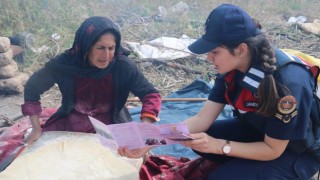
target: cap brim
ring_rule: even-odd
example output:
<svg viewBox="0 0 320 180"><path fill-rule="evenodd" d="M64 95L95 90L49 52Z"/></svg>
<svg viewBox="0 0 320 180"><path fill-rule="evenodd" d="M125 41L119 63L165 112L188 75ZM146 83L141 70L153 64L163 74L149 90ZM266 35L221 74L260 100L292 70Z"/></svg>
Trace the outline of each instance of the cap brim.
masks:
<svg viewBox="0 0 320 180"><path fill-rule="evenodd" d="M220 43L215 43L207 41L202 38L200 38L194 42L190 45L189 44L188 48L192 53L199 54L203 54L208 52L212 50L213 49L214 49L220 45Z"/></svg>

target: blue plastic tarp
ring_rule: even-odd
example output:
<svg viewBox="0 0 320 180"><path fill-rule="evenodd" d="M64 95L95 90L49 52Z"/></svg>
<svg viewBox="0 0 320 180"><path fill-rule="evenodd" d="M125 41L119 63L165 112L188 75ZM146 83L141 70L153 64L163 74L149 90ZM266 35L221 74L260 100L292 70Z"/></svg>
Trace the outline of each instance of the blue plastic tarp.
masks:
<svg viewBox="0 0 320 180"><path fill-rule="evenodd" d="M189 117L194 115L199 112L205 101L193 102L182 101L178 102L172 102L166 101L162 103L161 110L159 116L161 120L157 124L164 124L181 122ZM198 79L193 82L187 86L167 96L169 98L208 98L212 88L212 85L200 79ZM152 153L156 155L169 155L177 157L177 158L184 157L191 159L198 157L198 155L194 153L191 149L178 144L162 146L152 149ZM129 111L134 121L140 122L140 115L141 107L137 107L135 108L131 108ZM226 119L230 119L232 116L232 110L226 106L223 112L219 115L218 119L221 120Z"/></svg>

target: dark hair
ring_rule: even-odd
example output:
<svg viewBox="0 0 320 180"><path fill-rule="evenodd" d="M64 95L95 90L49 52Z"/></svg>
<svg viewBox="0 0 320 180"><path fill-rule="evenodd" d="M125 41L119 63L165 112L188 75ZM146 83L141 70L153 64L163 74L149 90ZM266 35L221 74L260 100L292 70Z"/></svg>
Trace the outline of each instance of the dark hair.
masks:
<svg viewBox="0 0 320 180"><path fill-rule="evenodd" d="M274 49L272 48L264 34L260 34L260 35L253 37L247 39L245 43L247 44L251 52L252 58L256 59L260 62L251 62L254 63L258 63L263 68L265 72L265 76L260 83L258 89L257 94L259 98L259 105L257 111L260 114L266 116L274 115L276 111L276 107L279 97L278 85L273 76L273 73L276 69L276 61L274 53Z"/></svg>
<svg viewBox="0 0 320 180"><path fill-rule="evenodd" d="M261 82L258 88L257 95L259 99L259 103L257 111L260 115L266 116L270 116L275 114L276 110L276 106L279 99L279 89L281 86L274 80L273 73L276 69L276 61L274 53L274 49L273 49L265 35L262 32L261 34L248 38L242 42L223 44L228 49L231 54L235 55L234 49L239 46L239 44L243 43L247 44L250 51L251 57L251 64L256 63L263 68L265 72L265 76ZM253 19L257 23L257 27L261 29L261 25L257 21Z"/></svg>

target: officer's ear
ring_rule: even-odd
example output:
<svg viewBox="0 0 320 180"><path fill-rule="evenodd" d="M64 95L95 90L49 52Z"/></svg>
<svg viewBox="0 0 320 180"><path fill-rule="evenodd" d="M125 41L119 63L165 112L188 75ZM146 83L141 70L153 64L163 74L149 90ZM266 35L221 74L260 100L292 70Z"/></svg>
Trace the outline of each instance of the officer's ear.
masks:
<svg viewBox="0 0 320 180"><path fill-rule="evenodd" d="M249 46L245 43L242 43L237 46L239 47L236 47L235 51L235 55L241 58L245 56L247 56L248 52L249 52L248 47Z"/></svg>

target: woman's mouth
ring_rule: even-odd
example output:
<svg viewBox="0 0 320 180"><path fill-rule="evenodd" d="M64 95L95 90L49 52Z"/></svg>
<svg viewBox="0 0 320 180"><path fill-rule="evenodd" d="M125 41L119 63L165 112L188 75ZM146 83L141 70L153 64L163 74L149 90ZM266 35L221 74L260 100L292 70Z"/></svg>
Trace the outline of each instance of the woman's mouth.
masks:
<svg viewBox="0 0 320 180"><path fill-rule="evenodd" d="M97 60L101 63L108 63L108 61L106 60Z"/></svg>

